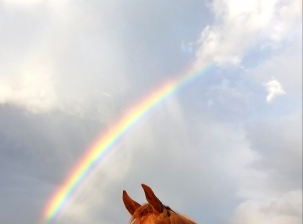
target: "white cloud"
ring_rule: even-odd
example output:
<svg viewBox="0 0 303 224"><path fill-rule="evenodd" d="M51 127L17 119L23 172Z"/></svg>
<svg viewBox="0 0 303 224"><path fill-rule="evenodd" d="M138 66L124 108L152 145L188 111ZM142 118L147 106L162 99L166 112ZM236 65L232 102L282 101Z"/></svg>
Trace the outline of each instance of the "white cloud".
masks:
<svg viewBox="0 0 303 224"><path fill-rule="evenodd" d="M265 86L268 93L268 94L266 98L267 102L271 102L273 99L280 95L285 94L285 90L284 92L282 85L275 79L274 79L270 81L263 85Z"/></svg>
<svg viewBox="0 0 303 224"><path fill-rule="evenodd" d="M236 0L214 0L211 6L214 12L217 22L215 25L207 26L202 32L199 42L201 44L200 48L197 52L197 64L203 64L212 62L237 64L241 63L242 57L246 51L258 45L261 40L265 43L276 45L292 35L290 31L295 27L300 28L301 10L302 2L299 0L294 0L286 2L281 2L277 0L271 0L265 1L257 0L253 1L249 0L244 1Z"/></svg>
<svg viewBox="0 0 303 224"><path fill-rule="evenodd" d="M302 91L302 39L302 35L297 35L295 39L288 45L284 47L283 51L281 51L268 60L266 60L256 66L252 68L246 69L247 75L251 76L259 83L266 83L271 80L273 76L281 83L283 83L283 89L288 95L297 99L301 101Z"/></svg>
<svg viewBox="0 0 303 224"><path fill-rule="evenodd" d="M273 41L278 43L282 41L286 38L288 38L291 40L298 30L297 28L301 29L300 28L302 23L302 1L298 0L291 0L287 2L289 3L288 4L282 5L277 6L275 22L274 20L270 31L271 34L270 37Z"/></svg>
<svg viewBox="0 0 303 224"><path fill-rule="evenodd" d="M298 224L302 223L302 191L292 191L278 197L260 200L250 200L246 201L239 205L235 211L234 215L232 219L231 223L236 224L250 224L254 223L263 224Z"/></svg>
<svg viewBox="0 0 303 224"><path fill-rule="evenodd" d="M112 102L128 87L128 82L125 77L125 58L121 46L122 36L117 34L113 28L116 21L110 18L116 15L112 11L118 12L115 6L116 2L96 4L101 8L95 9L95 4L91 5L81 2L76 3L69 0L39 1L15 1L4 1L5 7L3 17L6 23L1 23L0 27L5 35L1 35L0 47L2 51L0 63L0 103L15 105L36 113L57 109L70 114L87 115L95 119L105 121L115 116L115 107ZM23 16L10 16L17 14ZM35 4L40 2L44 4ZM22 41L19 40L22 35Z"/></svg>
<svg viewBox="0 0 303 224"><path fill-rule="evenodd" d="M58 99L53 78L52 73L48 67L41 65L35 64L37 65L32 65L29 69L25 69L25 71L17 77L12 78L8 78L0 80L0 104L11 104L15 105L19 107L23 107L30 111L35 113L44 112L54 109L57 105Z"/></svg>
<svg viewBox="0 0 303 224"><path fill-rule="evenodd" d="M3 4L4 3L8 5L19 6L26 6L36 4L41 2L42 1L44 0L3 0Z"/></svg>

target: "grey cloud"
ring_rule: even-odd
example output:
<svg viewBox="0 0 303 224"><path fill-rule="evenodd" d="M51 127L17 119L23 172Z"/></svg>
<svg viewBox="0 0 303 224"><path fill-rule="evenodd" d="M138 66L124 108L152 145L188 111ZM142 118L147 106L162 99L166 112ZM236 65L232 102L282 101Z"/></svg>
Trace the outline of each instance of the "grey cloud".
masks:
<svg viewBox="0 0 303 224"><path fill-rule="evenodd" d="M249 125L247 136L251 143L253 149L259 153L262 157L262 159L254 165L258 169L266 170L266 172L273 172L271 176L272 180L272 184L276 190L281 189L282 191L289 190L297 190L302 188L302 126L300 125L302 122L302 116L298 113L293 115L277 119L267 120L266 124L263 122L255 122L251 125ZM281 130L278 133L277 130Z"/></svg>
<svg viewBox="0 0 303 224"><path fill-rule="evenodd" d="M0 125L1 129L0 134L1 193L1 207L5 207L4 212L0 217L0 222L9 223L17 223L22 219L27 223L36 223L41 216L44 205L49 196L62 181L65 177L71 165L75 163L83 152L98 135L102 126L101 124L65 115L61 112L45 115L35 115L23 110L8 106L0 106ZM11 215L11 211L18 212L18 216Z"/></svg>

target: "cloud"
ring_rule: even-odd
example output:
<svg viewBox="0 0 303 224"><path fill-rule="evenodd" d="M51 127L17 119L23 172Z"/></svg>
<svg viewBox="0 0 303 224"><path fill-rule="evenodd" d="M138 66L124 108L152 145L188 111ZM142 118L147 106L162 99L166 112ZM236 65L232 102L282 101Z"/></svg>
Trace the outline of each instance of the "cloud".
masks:
<svg viewBox="0 0 303 224"><path fill-rule="evenodd" d="M30 6L34 4L40 3L40 2L44 0L3 0L2 2L5 4L9 5L22 7L26 6Z"/></svg>
<svg viewBox="0 0 303 224"><path fill-rule="evenodd" d="M0 81L0 104L11 104L16 106L25 108L29 111L35 113L44 112L52 110L56 108L58 103L58 98L55 86L54 78L50 68L38 62L23 71L18 77L8 78L3 78Z"/></svg>
<svg viewBox="0 0 303 224"><path fill-rule="evenodd" d="M275 77L275 80L279 80L279 83L283 84L283 91L287 93L288 97L291 97L301 101L302 100L298 98L302 95L302 41L302 35L296 35L293 41L283 47L283 50L279 50L278 52L275 52L275 55L260 62L254 67L245 69L246 75L253 77L256 81L256 82L264 84L271 80Z"/></svg>
<svg viewBox="0 0 303 224"><path fill-rule="evenodd" d="M285 90L284 92L282 85L275 79L272 80L264 84L264 86L265 86L268 93L267 97L266 98L267 102L270 102L275 98L280 95L285 94Z"/></svg>
<svg viewBox="0 0 303 224"><path fill-rule="evenodd" d="M75 3L68 0L60 1L47 1L44 5L42 1L16 1L4 1L3 16L6 22L0 24L0 28L4 30L0 43L1 52L0 57L0 86L1 96L0 103L14 105L35 113L43 113L53 110L60 110L70 114L87 115L96 120L107 121L116 115L116 109L112 102L123 96L124 91L128 88L128 82L125 76L125 59L121 45L123 39L114 28L117 21L111 18L118 12L114 3L104 3L89 5L85 3ZM22 35L22 41L19 40ZM110 99L107 95L111 95Z"/></svg>
<svg viewBox="0 0 303 224"><path fill-rule="evenodd" d="M277 46L287 38L291 38L293 34L289 32L295 27L298 28L300 23L301 13L298 9L303 3L299 0L293 0L285 2L281 2L277 0L262 1L258 0L254 1L246 0L247 1L235 0L214 0L210 6L214 13L217 23L214 25L208 25L202 32L199 40L200 46L199 50L196 52L198 65L212 62L223 63L240 64L245 53L252 48L254 48L261 44L272 44Z"/></svg>
<svg viewBox="0 0 303 224"><path fill-rule="evenodd" d="M244 75L251 75L259 84L263 83L268 93L266 98L267 102L272 102L276 97L287 93L291 103L286 107L297 108L297 102L301 102L302 76L302 55L301 51L302 43L302 1L295 0L287 1L272 0L267 1L213 0L210 6L215 16L215 24L206 26L201 33L198 43L200 47L196 53L196 66L202 66L209 63L216 63L228 72L228 64L235 65L243 69ZM280 120L271 121L266 118L266 124L252 120L248 122L253 128L247 126L244 130L248 147L247 151L253 155L235 176L236 194L242 201L235 209L230 223L236 224L261 223L271 223L278 224L286 223L297 224L302 222L302 204L298 198L302 199L302 170L302 143L301 138L302 130L298 127L303 121L296 115L301 113L301 107L282 117L278 116ZM257 99L261 91L252 88L247 97L235 87L237 82L233 79L227 81L232 83L229 93L233 93L230 97L225 93L221 102L225 102L233 108L236 107L228 100L238 98L235 105L245 102L248 107L262 107ZM211 108L218 103L218 98L212 96L209 101ZM246 67L244 59L254 62ZM214 89L222 90L227 89L217 85ZM262 112L258 111L257 116L262 118ZM225 74L226 80L230 77ZM275 78L270 79L274 74ZM243 84L243 79L239 82ZM280 109L282 105L277 105Z"/></svg>
<svg viewBox="0 0 303 224"><path fill-rule="evenodd" d="M267 84L273 101L283 91L288 93L283 99L290 97L292 102L301 101L302 60L301 39L300 1L258 1L214 0L210 6L215 16L215 24L206 26L201 34L197 56L197 65L214 62L241 66L236 68L229 66L216 70L210 75L206 75L171 96L148 113L119 141L115 148L83 182L73 196L69 198L61 214L54 223L121 223L127 221L129 216L121 201L121 192L125 188L136 201L146 202L139 184L145 183L151 186L164 203L194 219L199 223L227 223L227 218L232 216L231 223L279 223L278 218L287 223L296 224L302 214L298 209L302 205L297 200L302 196L302 149L301 108L294 112L292 106L285 112L279 100L273 112L265 101L266 92L262 82ZM134 101L169 77L159 70L171 71L170 66L177 70L182 57L182 65L189 63L187 54L196 49L197 43L184 41L180 47L180 40L196 39L203 24L198 27L197 18L204 3L193 3L184 11L184 5L163 3L163 7L153 3L128 2L123 5L105 1L29 1L26 7L22 1L15 0L1 8L0 16L7 23L0 23L0 28L4 30L0 43L0 88L0 149L3 169L1 176L5 184L0 193L6 196L1 205L4 210L0 216L1 222L33 223L48 198L64 180L65 176L92 142ZM256 58L249 58L256 67L244 68L246 57L253 48ZM276 54L270 58L259 57L261 53ZM38 182L23 177L35 177ZM17 192L12 186L22 186ZM22 212L23 205L30 209ZM185 24L197 24L196 28ZM18 210L21 216L13 216ZM191 22L184 23L185 18Z"/></svg>
<svg viewBox="0 0 303 224"><path fill-rule="evenodd" d="M238 206L233 217L231 222L234 224L252 224L250 223L267 224L269 223L274 224L300 224L302 221L302 191L292 191L278 197L269 199L261 200L249 200L242 203Z"/></svg>
<svg viewBox="0 0 303 224"><path fill-rule="evenodd" d="M244 200L235 209L231 223L237 224L244 223L273 223L277 224L284 223L300 224L302 219L302 152L302 128L300 124L302 123L301 111L296 112L298 113L283 117L275 118L270 120L254 122L246 127L246 136L252 150L259 155L259 158L249 165L249 168L238 182L238 186L237 195Z"/></svg>

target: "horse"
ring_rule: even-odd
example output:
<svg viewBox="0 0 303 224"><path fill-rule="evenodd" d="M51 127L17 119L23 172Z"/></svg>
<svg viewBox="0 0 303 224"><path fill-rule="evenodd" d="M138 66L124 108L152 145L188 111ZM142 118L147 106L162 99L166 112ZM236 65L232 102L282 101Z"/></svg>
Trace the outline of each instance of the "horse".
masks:
<svg viewBox="0 0 303 224"><path fill-rule="evenodd" d="M148 203L141 205L137 202L130 198L130 197L124 189L122 197L124 204L131 216L130 223L133 224L197 224L196 222L185 216L178 213L173 210L168 206L163 205L161 201L157 198L152 190L148 185L142 184L142 187L145 193L146 198Z"/></svg>

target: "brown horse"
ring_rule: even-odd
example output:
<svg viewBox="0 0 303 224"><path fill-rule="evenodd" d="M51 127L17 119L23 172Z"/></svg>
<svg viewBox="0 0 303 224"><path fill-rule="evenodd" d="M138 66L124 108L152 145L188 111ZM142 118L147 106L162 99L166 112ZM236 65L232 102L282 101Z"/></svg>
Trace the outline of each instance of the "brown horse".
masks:
<svg viewBox="0 0 303 224"><path fill-rule="evenodd" d="M130 198L126 191L123 191L123 201L126 208L132 216L131 217L130 223L135 224L197 224L193 220L174 211L170 207L163 205L161 201L156 197L151 188L144 184L142 184L143 189L148 203L141 206L140 204Z"/></svg>

